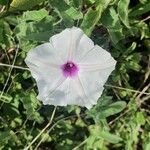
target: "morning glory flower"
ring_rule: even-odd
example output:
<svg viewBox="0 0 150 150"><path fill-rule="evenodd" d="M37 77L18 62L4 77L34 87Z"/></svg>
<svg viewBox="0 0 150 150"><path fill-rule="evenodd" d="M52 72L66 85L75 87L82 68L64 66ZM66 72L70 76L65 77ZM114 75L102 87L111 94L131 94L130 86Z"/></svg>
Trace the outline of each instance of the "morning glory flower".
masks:
<svg viewBox="0 0 150 150"><path fill-rule="evenodd" d="M85 35L81 29L76 27L66 29L60 33L55 35L50 38L49 42L40 45L33 49L29 51L25 60L26 64L30 69L32 75L35 79L37 83L39 93L37 97L40 100L46 105L46 104L58 106L75 105L84 106L89 109L96 104L98 99L102 93L104 87L103 87L108 78L110 74L115 68L116 62L111 55L111 54L99 46L94 44L92 40Z"/></svg>

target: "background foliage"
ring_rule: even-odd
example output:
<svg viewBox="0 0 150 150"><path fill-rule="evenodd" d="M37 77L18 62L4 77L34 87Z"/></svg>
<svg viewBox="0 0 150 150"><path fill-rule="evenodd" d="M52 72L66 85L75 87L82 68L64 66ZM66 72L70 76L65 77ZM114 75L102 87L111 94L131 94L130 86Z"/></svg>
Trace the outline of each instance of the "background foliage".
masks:
<svg viewBox="0 0 150 150"><path fill-rule="evenodd" d="M21 149L35 149L44 150L48 149L59 150L59 149L66 150L76 149L91 150L150 150L150 85L149 81L150 69L150 18L149 14L150 8L150 0L136 0L132 1L128 0L0 0L0 149L8 150ZM76 26L82 28L86 34L92 38L95 43L107 49L118 62L115 70L111 75L106 85L102 96L99 100L97 105L90 110L76 106L58 107L57 108L53 119L52 113L55 111L53 106L44 106L36 99L37 89L35 82L25 65L24 60L28 51L32 48L44 42L48 41L49 37L59 32L68 27Z"/></svg>

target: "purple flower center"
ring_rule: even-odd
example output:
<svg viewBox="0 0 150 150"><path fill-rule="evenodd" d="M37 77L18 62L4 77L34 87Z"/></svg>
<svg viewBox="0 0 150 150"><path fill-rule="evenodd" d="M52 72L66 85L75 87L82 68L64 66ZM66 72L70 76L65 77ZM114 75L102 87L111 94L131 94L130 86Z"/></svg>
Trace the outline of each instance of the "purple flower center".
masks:
<svg viewBox="0 0 150 150"><path fill-rule="evenodd" d="M79 70L78 66L74 63L70 61L66 61L68 62L64 64L61 66L62 72L63 70L63 75L66 77L72 77L76 75L77 75L77 74Z"/></svg>

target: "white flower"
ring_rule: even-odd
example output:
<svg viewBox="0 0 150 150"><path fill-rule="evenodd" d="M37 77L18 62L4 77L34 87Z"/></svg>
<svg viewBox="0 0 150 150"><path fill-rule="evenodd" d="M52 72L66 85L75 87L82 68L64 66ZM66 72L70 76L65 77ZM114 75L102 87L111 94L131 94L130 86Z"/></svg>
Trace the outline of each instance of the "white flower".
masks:
<svg viewBox="0 0 150 150"><path fill-rule="evenodd" d="M32 76L34 77L37 83L38 89L39 90L38 99L42 101L44 105L45 104L62 106L71 105L75 105L84 106L89 109L95 104L96 104L98 99L102 93L103 89L103 86L111 72L115 69L116 62L107 51L103 49L97 45L94 46L93 41L85 35L81 29L74 27L68 28L63 31L62 32L51 37L49 42L44 44L40 45L28 52L27 57L25 61L31 71Z"/></svg>

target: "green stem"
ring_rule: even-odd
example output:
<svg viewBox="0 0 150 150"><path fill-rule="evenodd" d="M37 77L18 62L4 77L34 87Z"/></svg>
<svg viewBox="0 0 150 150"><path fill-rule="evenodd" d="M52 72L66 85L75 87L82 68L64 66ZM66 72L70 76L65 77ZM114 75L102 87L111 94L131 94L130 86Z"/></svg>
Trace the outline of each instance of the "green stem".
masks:
<svg viewBox="0 0 150 150"><path fill-rule="evenodd" d="M56 110L57 107L55 107L53 111L49 122L42 130L29 144L28 146L24 148L24 150L28 150L32 145L33 144L37 141L37 140L45 131L51 124L53 120Z"/></svg>

